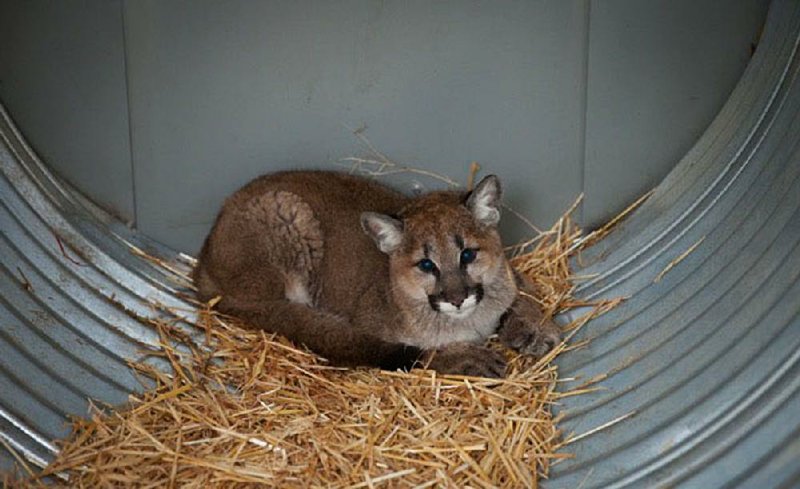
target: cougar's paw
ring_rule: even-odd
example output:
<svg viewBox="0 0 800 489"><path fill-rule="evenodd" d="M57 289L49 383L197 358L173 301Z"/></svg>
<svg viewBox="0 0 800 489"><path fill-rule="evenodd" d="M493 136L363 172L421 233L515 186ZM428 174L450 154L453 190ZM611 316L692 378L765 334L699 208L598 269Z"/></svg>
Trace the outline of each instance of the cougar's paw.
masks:
<svg viewBox="0 0 800 489"><path fill-rule="evenodd" d="M505 376L506 361L502 354L482 346L464 343L456 343L435 351L432 355L428 367L442 374L464 375L477 377L500 378Z"/></svg>
<svg viewBox="0 0 800 489"><path fill-rule="evenodd" d="M561 340L561 330L551 319L543 319L539 316L529 317L519 314L512 310L509 313L498 332L499 338L503 344L523 354L540 358L552 350Z"/></svg>

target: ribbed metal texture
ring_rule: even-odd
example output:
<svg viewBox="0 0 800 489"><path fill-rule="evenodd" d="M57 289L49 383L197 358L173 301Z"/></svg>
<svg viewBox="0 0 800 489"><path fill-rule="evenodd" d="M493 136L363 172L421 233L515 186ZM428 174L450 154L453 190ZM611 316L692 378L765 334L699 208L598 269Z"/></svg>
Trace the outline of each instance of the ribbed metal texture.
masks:
<svg viewBox="0 0 800 489"><path fill-rule="evenodd" d="M178 278L132 253L130 244L162 257L179 270L189 267L174 253L136 234L80 197L47 171L16 130L5 111L0 107L0 304L0 438L36 465L42 465L54 455L54 440L68 434L67 415L86 415L89 398L115 404L126 401L128 393L142 387L125 361L140 356L157 341L156 332L140 319L160 316L159 306L184 309L191 315L189 306L175 295L180 292ZM10 454L0 446L0 471L9 469L14 461Z"/></svg>
<svg viewBox="0 0 800 489"><path fill-rule="evenodd" d="M630 298L616 310L586 325L577 338L591 340L586 348L567 354L559 361L563 375L577 377L576 384L602 375L601 391L565 400L560 408L566 415L564 428L577 434L593 432L568 447L577 457L557 465L548 487L789 487L800 483L800 215L800 98L798 48L800 36L800 2L779 0L772 7L761 44L743 79L707 133L657 189L653 196L611 236L584 253L581 274L597 274L580 286L579 295L589 298L625 296ZM163 258L178 270L188 270L187 260L131 231L90 204L50 174L23 141L4 111L0 110L0 433L3 440L36 464L43 464L54 455L53 440L67 434L66 415L86 413L89 398L117 404L140 385L125 364L157 340L154 331L139 320L160 315L158 305L186 309L178 278L132 253L131 244ZM10 468L13 458L0 447L0 471ZM693 251L657 280L670 263L693 247Z"/></svg>
<svg viewBox="0 0 800 489"><path fill-rule="evenodd" d="M589 340L588 347L563 356L559 362L563 377L579 377L572 385L607 375L595 393L566 399L560 409L567 416L563 427L577 435L588 434L568 447L577 457L556 466L548 487L614 488L619 487L796 487L800 485L800 220L800 58L800 2L779 0L773 3L758 51L723 110L697 143L643 205L618 230L582 255L579 274L591 277L579 286L578 295L585 298L629 297L621 306L588 324L575 338Z"/></svg>

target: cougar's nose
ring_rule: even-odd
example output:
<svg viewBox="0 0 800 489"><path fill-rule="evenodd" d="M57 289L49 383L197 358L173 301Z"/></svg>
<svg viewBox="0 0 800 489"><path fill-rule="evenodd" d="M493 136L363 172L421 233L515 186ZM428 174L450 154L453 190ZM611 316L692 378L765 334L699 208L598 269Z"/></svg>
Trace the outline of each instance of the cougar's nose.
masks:
<svg viewBox="0 0 800 489"><path fill-rule="evenodd" d="M468 296L468 289L456 289L458 290L448 291L444 293L444 299L448 302L457 307L460 307Z"/></svg>

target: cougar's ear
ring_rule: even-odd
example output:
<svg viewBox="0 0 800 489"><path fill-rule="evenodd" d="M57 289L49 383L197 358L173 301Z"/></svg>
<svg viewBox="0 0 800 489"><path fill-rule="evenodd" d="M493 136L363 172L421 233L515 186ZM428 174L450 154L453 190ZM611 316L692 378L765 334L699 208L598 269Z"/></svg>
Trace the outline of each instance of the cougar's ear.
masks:
<svg viewBox="0 0 800 489"><path fill-rule="evenodd" d="M379 249L384 253L391 253L399 247L402 241L403 235L403 225L401 221L387 215L371 212L363 212L360 218L362 228L375 242Z"/></svg>
<svg viewBox="0 0 800 489"><path fill-rule="evenodd" d="M465 204L479 224L486 226L495 226L499 223L500 217L500 210L501 188L499 178L494 175L489 175L482 179L477 185L472 192L468 194Z"/></svg>

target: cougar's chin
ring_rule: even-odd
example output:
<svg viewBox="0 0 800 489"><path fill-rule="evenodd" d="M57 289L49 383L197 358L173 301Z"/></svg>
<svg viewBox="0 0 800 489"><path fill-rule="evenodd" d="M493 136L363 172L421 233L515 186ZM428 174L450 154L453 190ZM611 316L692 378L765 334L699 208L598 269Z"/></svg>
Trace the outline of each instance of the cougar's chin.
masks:
<svg viewBox="0 0 800 489"><path fill-rule="evenodd" d="M475 306L465 309L461 309L456 311L450 312L444 312L445 315L451 318L456 319L465 319L472 315L476 307Z"/></svg>

